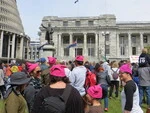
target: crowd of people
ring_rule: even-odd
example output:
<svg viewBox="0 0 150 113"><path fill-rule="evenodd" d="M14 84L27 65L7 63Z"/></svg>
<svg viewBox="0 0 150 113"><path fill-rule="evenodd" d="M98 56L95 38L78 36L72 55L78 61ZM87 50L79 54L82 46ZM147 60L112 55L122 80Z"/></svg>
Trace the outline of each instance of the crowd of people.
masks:
<svg viewBox="0 0 150 113"><path fill-rule="evenodd" d="M3 113L66 113L103 113L109 111L109 99L116 98L116 99L121 97L122 113L143 113L143 110L141 108L143 100L143 97L146 97L148 107L147 112L148 113L150 109L150 59L147 54L147 50L143 49L141 54L139 57L139 63L130 63L130 61L125 60L119 61L121 62L115 61L101 61L97 63L92 63L85 61L84 56L80 55L76 56L73 61L61 61L54 57L42 58L35 62L29 62L23 63L19 65L15 64L5 64L0 61L0 90L1 98L4 104ZM122 90L121 95L119 90L120 86ZM104 105L100 102L104 99Z"/></svg>

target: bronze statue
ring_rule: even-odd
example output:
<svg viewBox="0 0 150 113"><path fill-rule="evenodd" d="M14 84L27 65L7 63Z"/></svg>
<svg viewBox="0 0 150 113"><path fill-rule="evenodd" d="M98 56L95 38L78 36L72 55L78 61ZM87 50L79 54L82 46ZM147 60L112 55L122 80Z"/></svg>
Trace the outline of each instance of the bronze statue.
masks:
<svg viewBox="0 0 150 113"><path fill-rule="evenodd" d="M52 28L50 23L49 22L48 27L45 27L42 23L41 26L46 29L45 41L46 39L48 42L48 44L52 44L53 45L54 44L52 40L53 40L52 34L54 33L54 29Z"/></svg>

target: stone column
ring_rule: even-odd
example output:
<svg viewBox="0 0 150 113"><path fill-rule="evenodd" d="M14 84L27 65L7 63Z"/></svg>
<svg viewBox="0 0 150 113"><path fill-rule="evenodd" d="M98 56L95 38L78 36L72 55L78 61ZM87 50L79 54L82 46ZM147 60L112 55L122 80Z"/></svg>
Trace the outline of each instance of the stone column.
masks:
<svg viewBox="0 0 150 113"><path fill-rule="evenodd" d="M104 53L103 47L104 49L104 38L101 31L99 33L99 60L102 60L102 57Z"/></svg>
<svg viewBox="0 0 150 113"><path fill-rule="evenodd" d="M33 46L31 46L31 59L33 60L34 59L33 56Z"/></svg>
<svg viewBox="0 0 150 113"><path fill-rule="evenodd" d="M87 33L84 33L84 51L83 49L84 53L83 51L83 56L87 56Z"/></svg>
<svg viewBox="0 0 150 113"><path fill-rule="evenodd" d="M144 47L143 42L143 33L140 33L140 43L141 51Z"/></svg>
<svg viewBox="0 0 150 113"><path fill-rule="evenodd" d="M25 59L29 59L29 40L27 40L27 58Z"/></svg>
<svg viewBox="0 0 150 113"><path fill-rule="evenodd" d="M131 41L131 35L132 34L128 33L128 58L131 54L132 56L132 52Z"/></svg>
<svg viewBox="0 0 150 113"><path fill-rule="evenodd" d="M73 53L72 55L73 51L73 48L69 48L69 56L72 57L73 57ZM70 35L70 40L69 44L72 44L73 42L73 40L72 33L68 34Z"/></svg>
<svg viewBox="0 0 150 113"><path fill-rule="evenodd" d="M7 59L7 63L9 63L10 53L10 34L8 37L8 50Z"/></svg>
<svg viewBox="0 0 150 113"><path fill-rule="evenodd" d="M39 59L37 57L37 46L35 44L34 48L34 52L35 60Z"/></svg>
<svg viewBox="0 0 150 113"><path fill-rule="evenodd" d="M3 33L5 32L1 31L1 35L0 40L1 38L0 42L1 40L0 45L0 49L1 53L0 51L0 57L2 57L3 47Z"/></svg>
<svg viewBox="0 0 150 113"><path fill-rule="evenodd" d="M98 34L95 34L95 57L98 58Z"/></svg>
<svg viewBox="0 0 150 113"><path fill-rule="evenodd" d="M20 55L19 55L21 59L25 58L23 56L24 53L23 52L24 47L23 49L23 42L24 40L22 36L20 39L20 46L19 44L20 48L20 53L19 51Z"/></svg>
<svg viewBox="0 0 150 113"><path fill-rule="evenodd" d="M61 34L58 34L58 56L61 57L61 52L62 54L61 50L62 48L61 45L62 47L61 40Z"/></svg>
<svg viewBox="0 0 150 113"><path fill-rule="evenodd" d="M11 58L14 58L14 53L16 52L15 49L15 38L16 38L15 34L13 34L11 44L12 45L11 52Z"/></svg>
<svg viewBox="0 0 150 113"><path fill-rule="evenodd" d="M120 55L120 54L119 41L119 34L117 32L116 37L116 53L118 59Z"/></svg>

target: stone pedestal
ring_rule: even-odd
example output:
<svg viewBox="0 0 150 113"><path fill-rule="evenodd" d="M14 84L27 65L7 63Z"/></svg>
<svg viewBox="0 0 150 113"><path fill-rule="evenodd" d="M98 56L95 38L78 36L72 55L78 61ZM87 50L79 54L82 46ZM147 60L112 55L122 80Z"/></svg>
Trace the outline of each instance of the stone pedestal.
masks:
<svg viewBox="0 0 150 113"><path fill-rule="evenodd" d="M44 45L43 50L43 52L42 52L40 57L48 58L46 57L50 56L54 56L55 52L55 47L53 45L47 44L48 45Z"/></svg>

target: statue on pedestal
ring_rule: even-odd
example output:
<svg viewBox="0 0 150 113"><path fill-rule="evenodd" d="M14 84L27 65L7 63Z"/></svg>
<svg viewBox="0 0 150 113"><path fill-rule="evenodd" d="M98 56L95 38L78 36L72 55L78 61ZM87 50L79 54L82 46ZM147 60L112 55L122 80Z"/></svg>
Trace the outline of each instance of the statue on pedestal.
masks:
<svg viewBox="0 0 150 113"><path fill-rule="evenodd" d="M54 33L54 29L52 28L50 23L49 22L48 27L45 27L42 23L41 26L45 29L46 29L45 41L46 39L48 43L48 44L53 45L54 45L54 42L52 41L53 39L52 34Z"/></svg>

